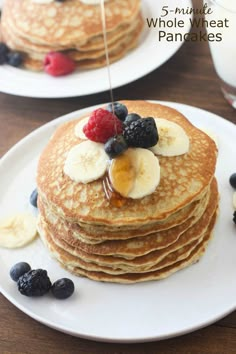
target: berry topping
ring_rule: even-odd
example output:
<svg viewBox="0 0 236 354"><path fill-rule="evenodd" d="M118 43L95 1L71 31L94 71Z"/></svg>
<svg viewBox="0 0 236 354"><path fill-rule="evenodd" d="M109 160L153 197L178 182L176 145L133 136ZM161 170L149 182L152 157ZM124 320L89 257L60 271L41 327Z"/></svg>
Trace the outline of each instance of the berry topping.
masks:
<svg viewBox="0 0 236 354"><path fill-rule="evenodd" d="M17 67L21 66L21 65L23 62L23 57L21 53L17 52L9 52L7 56L7 63L12 66Z"/></svg>
<svg viewBox="0 0 236 354"><path fill-rule="evenodd" d="M64 54L59 52L50 52L45 56L44 61L44 71L53 76L59 76L66 75L74 71L76 66L74 61L70 58Z"/></svg>
<svg viewBox="0 0 236 354"><path fill-rule="evenodd" d="M42 269L37 269L35 270L31 270L20 277L17 282L18 288L21 294L28 296L41 296L48 292L50 290L51 286L51 282L47 274L47 271Z"/></svg>
<svg viewBox="0 0 236 354"><path fill-rule="evenodd" d="M110 159L114 158L124 152L128 147L123 135L118 135L113 137L112 137L106 142L104 147L105 151L109 157Z"/></svg>
<svg viewBox="0 0 236 354"><path fill-rule="evenodd" d="M229 181L232 187L236 189L236 173L233 173L230 177Z"/></svg>
<svg viewBox="0 0 236 354"><path fill-rule="evenodd" d="M236 225L236 209L233 214L233 221Z"/></svg>
<svg viewBox="0 0 236 354"><path fill-rule="evenodd" d="M91 140L97 142L104 143L110 138L115 135L122 133L123 127L122 122L114 115L110 112L101 108L99 108L92 113L87 124L83 127L83 131L86 137Z"/></svg>
<svg viewBox="0 0 236 354"><path fill-rule="evenodd" d="M64 278L57 280L52 286L51 290L53 295L57 298L60 299L65 299L69 297L73 294L74 290L74 285L73 281L67 278Z"/></svg>
<svg viewBox="0 0 236 354"><path fill-rule="evenodd" d="M0 42L0 65L6 63L7 61L7 56L9 52L9 48L2 42Z"/></svg>
<svg viewBox="0 0 236 354"><path fill-rule="evenodd" d="M114 109L114 113L117 117L119 119L122 121L124 121L128 113L128 110L126 106L118 102L114 102L116 103L110 104L112 103L108 104L107 109L109 112L113 112Z"/></svg>
<svg viewBox="0 0 236 354"><path fill-rule="evenodd" d="M30 202L33 206L37 208L37 204L38 194L37 188L35 189L34 189L30 196Z"/></svg>
<svg viewBox="0 0 236 354"><path fill-rule="evenodd" d="M10 269L10 276L14 281L18 281L19 277L20 277L24 274L31 270L31 268L29 264L25 262L20 262L16 264Z"/></svg>
<svg viewBox="0 0 236 354"><path fill-rule="evenodd" d="M139 119L141 119L141 118L138 114L134 113L129 113L131 114L128 114L124 122L125 125L129 125L130 123Z"/></svg>
<svg viewBox="0 0 236 354"><path fill-rule="evenodd" d="M155 121L153 118L149 117L147 118L143 118L132 122L127 126L125 128L123 134L128 146L133 147L149 148L157 144L158 140L158 134Z"/></svg>

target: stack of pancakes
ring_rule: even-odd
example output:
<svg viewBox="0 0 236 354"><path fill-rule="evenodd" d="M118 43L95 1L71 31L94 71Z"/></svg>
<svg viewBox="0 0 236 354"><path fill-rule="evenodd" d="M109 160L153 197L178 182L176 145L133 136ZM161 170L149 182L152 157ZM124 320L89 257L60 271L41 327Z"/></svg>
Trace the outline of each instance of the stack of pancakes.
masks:
<svg viewBox="0 0 236 354"><path fill-rule="evenodd" d="M25 53L24 64L26 68L33 70L42 70L45 55L50 52L63 52L75 61L80 68L97 68L105 65L106 61L103 34L101 11L100 5L87 5L79 0L52 1L47 3L34 2L34 0L5 0L2 13L1 24L2 39L11 49ZM105 4L106 28L110 62L114 62L124 56L127 52L138 44L139 37L143 27L143 22L140 10L140 0L107 0Z"/></svg>
<svg viewBox="0 0 236 354"><path fill-rule="evenodd" d="M67 155L71 148L82 141L75 135L75 127L80 118L67 122L58 128L41 155L38 166L37 181L39 196L38 202L39 212L39 232L43 241L52 255L67 269L75 274L81 275L95 280L113 282L130 283L164 278L172 273L197 261L204 252L212 234L218 207L218 193L217 184L214 176L217 154L217 149L213 140L203 132L195 127L181 114L175 110L161 105L142 101L124 101L130 112L135 112L144 117L164 118L180 125L186 132L190 140L190 148L187 154L170 157L158 156L161 169L161 176L160 183L154 193L140 199L126 199L120 206L114 206L105 196L102 178L87 184L73 182L63 171L64 163Z"/></svg>

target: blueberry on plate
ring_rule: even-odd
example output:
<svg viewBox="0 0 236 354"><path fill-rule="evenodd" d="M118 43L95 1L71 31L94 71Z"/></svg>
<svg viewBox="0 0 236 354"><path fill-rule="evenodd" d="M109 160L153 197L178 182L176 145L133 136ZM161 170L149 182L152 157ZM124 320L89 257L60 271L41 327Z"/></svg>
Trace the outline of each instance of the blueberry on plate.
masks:
<svg viewBox="0 0 236 354"><path fill-rule="evenodd" d="M63 278L58 280L52 285L52 286L51 290L53 295L58 299L65 299L69 297L73 294L74 290L74 285L73 281L67 278Z"/></svg>
<svg viewBox="0 0 236 354"><path fill-rule="evenodd" d="M7 62L8 52L9 54L9 49L6 45L5 43L1 42L0 43L0 65L5 63Z"/></svg>
<svg viewBox="0 0 236 354"><path fill-rule="evenodd" d="M139 119L141 119L141 118L138 114L134 113L130 113L130 115L129 113L125 119L124 123L125 125L129 125L130 123Z"/></svg>
<svg viewBox="0 0 236 354"><path fill-rule="evenodd" d="M30 196L30 202L33 206L37 208L37 204L38 194L37 188L35 189L34 189Z"/></svg>
<svg viewBox="0 0 236 354"><path fill-rule="evenodd" d="M236 225L236 209L233 214L233 221Z"/></svg>
<svg viewBox="0 0 236 354"><path fill-rule="evenodd" d="M29 264L25 262L17 262L10 270L10 276L14 281L18 281L19 278L24 274L31 270L31 268Z"/></svg>
<svg viewBox="0 0 236 354"><path fill-rule="evenodd" d="M119 135L112 137L105 143L104 147L105 151L109 157L110 159L114 158L122 153L126 150L127 150L128 146L123 136L124 135Z"/></svg>
<svg viewBox="0 0 236 354"><path fill-rule="evenodd" d="M14 52L9 52L7 56L7 63L12 66L17 67L19 67L23 62L23 57L21 53L13 51Z"/></svg>
<svg viewBox="0 0 236 354"><path fill-rule="evenodd" d="M230 177L229 181L232 187L236 189L236 173L233 173Z"/></svg>
<svg viewBox="0 0 236 354"><path fill-rule="evenodd" d="M112 103L108 104L107 109L108 111L113 112L114 109L114 113L117 117L119 119L122 121L125 121L125 119L128 114L128 110L126 106L119 102L114 102L112 106Z"/></svg>

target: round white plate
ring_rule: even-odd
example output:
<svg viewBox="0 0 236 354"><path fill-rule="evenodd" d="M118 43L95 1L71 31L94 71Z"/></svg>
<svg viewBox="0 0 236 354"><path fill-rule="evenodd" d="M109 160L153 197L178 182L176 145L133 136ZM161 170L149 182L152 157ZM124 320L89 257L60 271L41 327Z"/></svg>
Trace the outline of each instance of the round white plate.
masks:
<svg viewBox="0 0 236 354"><path fill-rule="evenodd" d="M104 91L109 89L108 73L106 67L94 70L80 70L68 76L54 78L44 73L33 72L17 68L11 67L3 64L0 68L0 91L21 96L43 98L52 98L69 97L86 95ZM146 18L155 18L160 16L161 12L162 6L166 5L166 0L143 0L143 15L145 22L143 34L139 46L129 53L122 59L112 64L110 69L112 86L114 88L124 85L137 79L147 74L160 66L176 53L183 42L179 41L167 42L165 39L158 43L158 29L149 29L146 22ZM189 32L190 28L189 15L178 15L178 19L184 19L184 28L178 28L178 32L183 33ZM170 9L174 9L179 6L179 0L172 0ZM171 12L165 19L172 19L176 16ZM191 6L191 0L185 0L185 7ZM175 27L166 30L172 33L177 32Z"/></svg>
<svg viewBox="0 0 236 354"><path fill-rule="evenodd" d="M105 341L134 342L168 338L186 333L207 325L219 319L235 309L236 305L236 228L232 221L232 197L233 191L228 182L230 176L235 170L235 141L236 127L231 123L211 113L192 107L176 103L162 102L181 111L198 127L211 130L219 139L219 155L216 174L218 180L221 197L220 202L220 212L215 230L214 236L204 256L198 263L176 273L165 280L148 282L131 285L100 283L87 279L73 276L61 268L55 260L51 259L47 251L39 239L25 248L17 250L0 249L1 268L0 277L0 289L7 299L25 313L44 324L59 330L76 336ZM1 182L0 187L1 202L0 211L1 218L14 211L27 210L34 211L29 202L29 196L35 187L35 175L37 160L42 149L57 126L64 121L75 118L85 113L87 109L72 113L50 122L30 134L11 149L2 159L0 165ZM20 294L17 290L16 284L9 278L9 268L18 261L27 261L35 268L46 268L52 281L62 277L69 277L74 280L76 291L72 297L63 301L57 300L48 295L41 298L28 298Z"/></svg>

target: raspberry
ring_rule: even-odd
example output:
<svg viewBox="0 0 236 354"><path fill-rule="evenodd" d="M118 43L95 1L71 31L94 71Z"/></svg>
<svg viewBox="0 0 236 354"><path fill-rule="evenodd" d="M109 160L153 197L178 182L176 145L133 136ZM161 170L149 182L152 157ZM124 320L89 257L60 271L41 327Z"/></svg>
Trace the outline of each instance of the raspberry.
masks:
<svg viewBox="0 0 236 354"><path fill-rule="evenodd" d="M157 144L158 140L158 134L156 126L155 121L152 117L147 117L149 118L143 118L133 121L128 125L125 128L123 134L128 146L133 147L149 148Z"/></svg>
<svg viewBox="0 0 236 354"><path fill-rule="evenodd" d="M122 122L114 115L110 112L104 109L100 108L96 110L95 110L90 117L88 123L83 127L83 131L86 137L91 140L96 142L105 143L107 140L115 135L122 133L123 127Z"/></svg>
<svg viewBox="0 0 236 354"><path fill-rule="evenodd" d="M44 61L44 70L49 74L53 76L59 76L66 75L74 71L76 66L74 61L64 54L59 52L50 52L45 56Z"/></svg>

